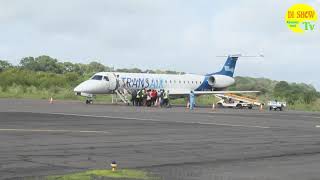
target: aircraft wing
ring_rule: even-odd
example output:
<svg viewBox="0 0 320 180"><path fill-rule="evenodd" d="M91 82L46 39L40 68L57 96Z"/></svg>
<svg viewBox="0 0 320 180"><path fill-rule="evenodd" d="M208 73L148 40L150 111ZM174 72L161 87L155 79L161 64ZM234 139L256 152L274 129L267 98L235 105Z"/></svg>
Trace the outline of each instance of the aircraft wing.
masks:
<svg viewBox="0 0 320 180"><path fill-rule="evenodd" d="M221 94L236 93L240 94L243 93L257 93L261 91L194 91L194 94L197 95L217 94ZM188 95L190 94L190 91L180 90L169 90L169 95L175 96L179 96Z"/></svg>
<svg viewBox="0 0 320 180"><path fill-rule="evenodd" d="M239 93L237 94L246 93L257 93L261 91L196 91L193 93L197 95L212 94L225 94L232 93L234 94Z"/></svg>

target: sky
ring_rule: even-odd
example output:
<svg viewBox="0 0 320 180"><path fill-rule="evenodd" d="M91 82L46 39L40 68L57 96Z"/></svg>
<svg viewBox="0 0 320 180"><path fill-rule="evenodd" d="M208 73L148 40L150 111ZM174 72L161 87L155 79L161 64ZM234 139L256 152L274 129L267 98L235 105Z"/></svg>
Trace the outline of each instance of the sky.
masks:
<svg viewBox="0 0 320 180"><path fill-rule="evenodd" d="M272 79L311 84L320 90L320 80L318 71L320 64L318 53L320 49L320 24L318 19L315 31L302 34L293 33L288 28L285 22L285 14L289 7L297 3L305 3L313 6L320 16L320 0L308 0L304 1L288 0L283 1L275 0L258 1L254 0L240 0L234 1L216 0L60 0L0 0L0 59L16 64L24 57L46 55L65 61L87 63L94 60L106 65L118 68L165 69L192 73L203 74L220 70L225 62L225 58L216 56L240 53L246 55L264 54L265 58L239 58L235 74L237 76L263 77Z"/></svg>

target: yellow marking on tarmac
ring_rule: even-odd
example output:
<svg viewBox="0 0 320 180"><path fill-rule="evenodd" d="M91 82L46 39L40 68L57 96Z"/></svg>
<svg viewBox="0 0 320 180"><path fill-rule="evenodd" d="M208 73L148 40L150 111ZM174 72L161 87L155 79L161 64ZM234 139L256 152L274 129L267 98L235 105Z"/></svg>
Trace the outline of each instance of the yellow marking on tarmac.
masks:
<svg viewBox="0 0 320 180"><path fill-rule="evenodd" d="M43 129L0 129L0 131L8 131L25 132L55 132L72 133L101 133L105 134L110 132L104 131L96 131L80 130L59 130Z"/></svg>

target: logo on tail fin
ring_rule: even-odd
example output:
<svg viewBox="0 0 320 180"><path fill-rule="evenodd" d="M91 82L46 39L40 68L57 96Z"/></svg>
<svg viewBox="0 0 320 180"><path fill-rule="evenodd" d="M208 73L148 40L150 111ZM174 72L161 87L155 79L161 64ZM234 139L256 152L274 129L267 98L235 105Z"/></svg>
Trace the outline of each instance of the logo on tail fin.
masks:
<svg viewBox="0 0 320 180"><path fill-rule="evenodd" d="M230 68L229 66L224 66L224 70L230 72L234 73L234 68Z"/></svg>
<svg viewBox="0 0 320 180"><path fill-rule="evenodd" d="M211 75L216 74L223 75L231 77L233 77L233 76L235 69L236 63L239 56L233 55L234 56L229 55L228 57L227 55L227 59L224 65L220 71L218 72L208 74L206 75Z"/></svg>

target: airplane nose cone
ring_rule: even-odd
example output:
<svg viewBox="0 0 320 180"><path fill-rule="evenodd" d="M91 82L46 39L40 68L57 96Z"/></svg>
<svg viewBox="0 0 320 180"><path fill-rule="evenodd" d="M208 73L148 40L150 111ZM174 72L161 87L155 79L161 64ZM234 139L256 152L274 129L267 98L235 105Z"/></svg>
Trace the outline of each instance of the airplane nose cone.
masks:
<svg viewBox="0 0 320 180"><path fill-rule="evenodd" d="M83 89L84 85L83 84L85 83L82 83L80 84L74 88L74 92L84 92L84 87Z"/></svg>
<svg viewBox="0 0 320 180"><path fill-rule="evenodd" d="M74 88L74 92L79 93L88 93L90 94L103 93L107 90L106 85L105 83L104 85L102 81L92 80L88 80L84 82L83 82Z"/></svg>
<svg viewBox="0 0 320 180"><path fill-rule="evenodd" d="M75 87L73 91L76 92L81 92L79 86L79 85Z"/></svg>

